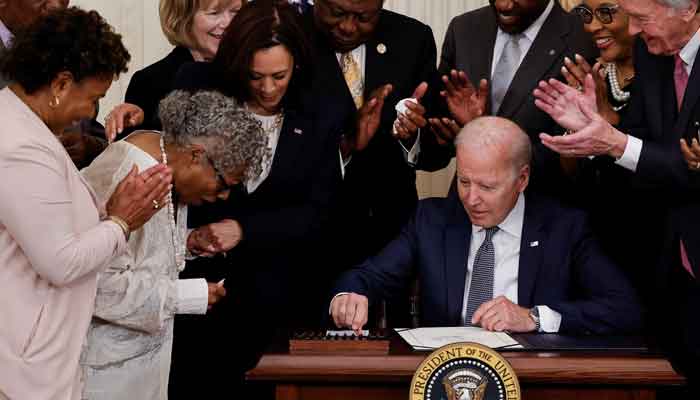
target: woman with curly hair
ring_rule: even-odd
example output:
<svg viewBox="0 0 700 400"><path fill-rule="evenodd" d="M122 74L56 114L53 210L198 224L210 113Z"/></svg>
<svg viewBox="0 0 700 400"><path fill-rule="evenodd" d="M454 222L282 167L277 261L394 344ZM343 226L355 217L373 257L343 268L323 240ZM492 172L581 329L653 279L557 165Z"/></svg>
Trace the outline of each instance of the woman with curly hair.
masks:
<svg viewBox="0 0 700 400"><path fill-rule="evenodd" d="M82 391L79 357L93 310L98 272L112 260L127 251L126 243L131 230L139 229L165 202L172 176L168 168L160 164L139 174L137 168L131 168L105 203L98 201L93 191L80 174L56 136L75 121L93 116L97 99L104 96L116 76L125 71L129 56L118 35L97 13L71 8L48 15L16 36L11 47L3 57L0 73L13 83L0 91L0 169L3 182L0 186L0 363L0 399L79 399Z"/></svg>
<svg viewBox="0 0 700 400"><path fill-rule="evenodd" d="M227 230L232 237L243 238L225 257L201 258L189 262L184 274L205 278L212 283L235 273L235 279L226 279L226 288L230 295L204 316L177 316L171 379L171 397L183 398L217 396L216 392L238 394L245 370L253 367L262 351L267 347L275 330L293 324L318 326L325 310L325 284L333 269L327 266L316 268L318 247L341 176L341 161L336 133L343 132L350 138L371 137L370 131L377 129L386 92L366 100L357 120L339 121L343 109L342 100L319 98L313 83L314 58L302 20L293 6L278 0L255 0L243 7L226 30L215 59L209 63L190 63L182 67L176 78L175 87L190 90L215 89L241 102L263 126L270 155L262 160L260 173L244 182L242 195L230 201L190 208L190 226L206 226L217 231ZM189 392L182 382L201 382L194 392ZM255 329L230 329L244 325ZM201 365L216 366L204 371Z"/></svg>
<svg viewBox="0 0 700 400"><path fill-rule="evenodd" d="M205 314L208 308L226 294L222 284L207 283L205 279L177 279L185 265L188 203L195 205L228 198L231 186L238 184L245 175L257 176L264 153L266 141L259 123L233 100L219 93L204 91L193 94L182 91L174 91L160 103L159 115L164 127L162 134L154 131L136 131L121 141L112 144L82 173L101 199L109 197L120 180L134 164L143 170L162 161L173 170L173 190L169 204L140 229L133 232L127 244L129 251L109 263L106 270L99 274L94 318L88 332L88 344L82 358L86 380L84 398L94 400L119 399L166 400L173 334L173 318L175 314ZM209 238L202 236L200 246L209 246Z"/></svg>

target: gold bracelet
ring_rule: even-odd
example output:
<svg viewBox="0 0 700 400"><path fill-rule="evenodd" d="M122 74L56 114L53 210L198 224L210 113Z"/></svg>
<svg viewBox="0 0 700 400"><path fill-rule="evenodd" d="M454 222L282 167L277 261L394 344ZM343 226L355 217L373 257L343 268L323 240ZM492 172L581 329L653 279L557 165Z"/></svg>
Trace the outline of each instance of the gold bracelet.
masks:
<svg viewBox="0 0 700 400"><path fill-rule="evenodd" d="M107 218L111 221L115 223L122 229L126 239L128 242L131 232L128 223L121 218L116 216L111 215Z"/></svg>

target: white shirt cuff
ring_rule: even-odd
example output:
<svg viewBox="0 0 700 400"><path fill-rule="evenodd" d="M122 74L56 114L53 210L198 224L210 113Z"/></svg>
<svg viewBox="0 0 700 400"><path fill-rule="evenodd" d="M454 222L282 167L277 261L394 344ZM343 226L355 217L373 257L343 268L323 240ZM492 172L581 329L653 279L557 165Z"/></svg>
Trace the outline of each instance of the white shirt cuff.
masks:
<svg viewBox="0 0 700 400"><path fill-rule="evenodd" d="M329 305L328 314L331 315L333 301L338 297L342 295L346 295L351 294L348 292L341 292L337 294L332 298L332 299Z"/></svg>
<svg viewBox="0 0 700 400"><path fill-rule="evenodd" d="M633 172L636 172L637 164L638 164L643 146L643 141L640 139L630 135L626 135L628 139L623 154L615 163Z"/></svg>
<svg viewBox="0 0 700 400"><path fill-rule="evenodd" d="M352 159L352 155L350 155L345 161L343 158L342 153L339 149L338 151L340 163L341 174L341 178L344 178L347 165L349 164Z"/></svg>
<svg viewBox="0 0 700 400"><path fill-rule="evenodd" d="M410 150L406 149L406 148L401 140L398 140L400 145L404 152L404 156L408 164L412 166L416 165L421 148L420 145L421 130L419 127L418 129L416 137L414 144Z"/></svg>
<svg viewBox="0 0 700 400"><path fill-rule="evenodd" d="M197 279L181 279L177 280L177 301L176 314L205 314L207 310L209 293L207 281L204 279L199 278Z"/></svg>
<svg viewBox="0 0 700 400"><path fill-rule="evenodd" d="M547 306L537 306L538 311L540 320L540 331L547 333L557 333L560 328L562 318L561 314L553 310Z"/></svg>

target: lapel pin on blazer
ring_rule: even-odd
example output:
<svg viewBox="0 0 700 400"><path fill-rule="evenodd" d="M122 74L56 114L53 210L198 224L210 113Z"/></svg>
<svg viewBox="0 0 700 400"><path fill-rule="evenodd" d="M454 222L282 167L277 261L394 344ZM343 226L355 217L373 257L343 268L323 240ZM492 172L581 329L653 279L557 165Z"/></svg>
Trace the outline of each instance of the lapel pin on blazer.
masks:
<svg viewBox="0 0 700 400"><path fill-rule="evenodd" d="M294 128L294 133L298 135L301 135L303 132L303 130L299 128Z"/></svg>
<svg viewBox="0 0 700 400"><path fill-rule="evenodd" d="M550 49L549 51L549 55L552 56L553 56L557 53L556 52L554 49Z"/></svg>
<svg viewBox="0 0 700 400"><path fill-rule="evenodd" d="M537 241L532 241L534 242L530 242L529 245L531 247L537 247L539 246L539 242Z"/></svg>
<svg viewBox="0 0 700 400"><path fill-rule="evenodd" d="M387 47L385 44L381 43L377 45L376 49L379 54L385 54L387 51Z"/></svg>

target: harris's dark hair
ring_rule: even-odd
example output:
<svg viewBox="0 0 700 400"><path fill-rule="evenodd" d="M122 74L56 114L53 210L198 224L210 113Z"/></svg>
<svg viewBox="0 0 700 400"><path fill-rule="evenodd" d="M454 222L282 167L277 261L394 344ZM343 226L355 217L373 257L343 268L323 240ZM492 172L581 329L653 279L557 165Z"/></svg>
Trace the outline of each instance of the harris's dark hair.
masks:
<svg viewBox="0 0 700 400"><path fill-rule="evenodd" d="M50 83L61 72L70 72L77 83L88 77L115 77L126 71L130 56L121 39L121 35L115 33L112 27L95 11L85 11L75 6L64 10L54 12L40 19L15 37L12 47L6 52L0 65L0 73L8 79L20 84L27 93L32 94Z"/></svg>
<svg viewBox="0 0 700 400"><path fill-rule="evenodd" d="M294 71L286 93L282 101L283 105L297 104L301 90L310 84L312 72L312 58L310 45L307 33L302 26L301 16L297 12L286 0L254 0L243 6L227 28L213 62L223 84L222 91L242 102L250 99L250 66L255 52L279 45L284 46L294 58Z"/></svg>

